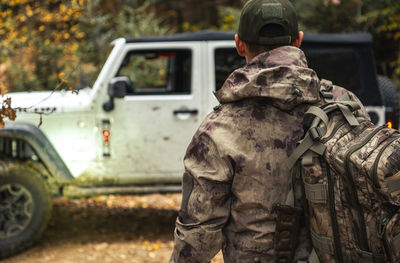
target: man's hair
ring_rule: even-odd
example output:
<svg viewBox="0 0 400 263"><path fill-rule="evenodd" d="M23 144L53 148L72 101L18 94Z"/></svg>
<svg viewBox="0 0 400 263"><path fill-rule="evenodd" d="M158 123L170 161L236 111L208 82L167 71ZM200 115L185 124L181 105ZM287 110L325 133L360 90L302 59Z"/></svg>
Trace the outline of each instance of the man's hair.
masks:
<svg viewBox="0 0 400 263"><path fill-rule="evenodd" d="M285 34L285 30L284 29L281 25L277 24L267 24L262 27L259 34L263 37L277 37L281 36ZM245 42L249 52L254 56L264 52L269 51L283 45L262 45Z"/></svg>

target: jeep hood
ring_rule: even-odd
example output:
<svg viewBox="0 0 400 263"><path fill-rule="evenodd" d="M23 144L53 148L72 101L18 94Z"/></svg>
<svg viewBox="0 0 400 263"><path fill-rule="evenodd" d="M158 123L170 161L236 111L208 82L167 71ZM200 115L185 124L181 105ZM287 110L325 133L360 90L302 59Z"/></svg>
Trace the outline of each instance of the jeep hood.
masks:
<svg viewBox="0 0 400 263"><path fill-rule="evenodd" d="M29 92L24 92L10 93L5 96L11 98L11 106L24 112L50 112L55 111L59 112L80 110L79 111L84 110L89 107L90 101L90 89L81 89L78 93L74 93L70 91L59 91L53 92L49 91Z"/></svg>

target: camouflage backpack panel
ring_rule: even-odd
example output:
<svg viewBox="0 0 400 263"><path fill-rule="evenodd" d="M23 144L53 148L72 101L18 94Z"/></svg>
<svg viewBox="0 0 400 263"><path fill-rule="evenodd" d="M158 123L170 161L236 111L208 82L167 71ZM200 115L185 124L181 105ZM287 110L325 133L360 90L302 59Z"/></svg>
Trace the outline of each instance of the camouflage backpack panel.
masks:
<svg viewBox="0 0 400 263"><path fill-rule="evenodd" d="M330 167L329 160L327 164L325 157L332 157L327 155L319 157L315 156L312 164L302 164L302 173L304 184L305 194L308 201L308 211L309 223L313 244L321 262L359 262L361 251L359 246L360 238L359 234L361 231L360 219L350 196L344 193L350 190L345 188L348 184L344 177ZM329 123L327 134L322 140L326 146L326 153L337 147L340 141L345 145L349 143L354 137L358 133L364 128L362 124L358 129L352 129L349 125L342 121L340 114L336 114Z"/></svg>
<svg viewBox="0 0 400 263"><path fill-rule="evenodd" d="M377 162L375 169L377 176L378 191L391 203L399 207L400 205L400 174L398 166L400 166L400 141L399 136L397 133L392 136L395 140L383 149L382 154ZM393 258L393 262L400 262L400 212L398 210L393 212L389 211L381 218L380 233L386 241L387 250L391 253L390 257ZM390 194L385 197L385 193Z"/></svg>
<svg viewBox="0 0 400 263"><path fill-rule="evenodd" d="M390 258L392 258L392 262L396 262L396 263L400 262L400 223L399 225L400 219L400 214L398 211L395 215L390 218L390 216L386 218L388 218L387 222L383 222L387 224L386 225L384 224L380 225L382 226L383 237L386 243L385 245L390 254Z"/></svg>
<svg viewBox="0 0 400 263"><path fill-rule="evenodd" d="M381 258L384 253L384 249L382 241L378 236L378 220L381 216L383 199L371 186L370 180L368 176L370 169L366 167L371 160L366 157L371 157L368 151L373 151L378 147L378 143L389 137L384 135L380 139L370 138L374 133L382 128L376 126L367 120L364 120L359 126L352 128L347 124L343 127L343 132L349 131L340 138L333 138L324 143L327 147L325 154L325 159L331 169L331 173L340 184L335 191L337 198L346 208L344 212L346 220L346 225L342 225L338 219L338 221L343 258L351 258L351 261L358 262L361 258L366 261L374 258ZM358 167L352 166L350 159L359 153L363 153L363 159L356 160ZM368 255L369 252L375 255Z"/></svg>
<svg viewBox="0 0 400 263"><path fill-rule="evenodd" d="M384 262L384 255L385 251L390 262L400 262L399 252L400 248L400 213L398 209L400 205L400 141L399 132L385 127L377 127L359 110L353 112L359 124L350 125L345 116L339 109L331 112L328 118L317 125L324 133L309 150L302 155L302 175L305 193L308 203L308 218L313 244L321 262ZM322 81L322 90L328 90L331 83Z"/></svg>
<svg viewBox="0 0 400 263"><path fill-rule="evenodd" d="M383 126L379 127L369 124L369 127L365 128L359 136L349 143L338 143L339 147L336 152L327 153L328 155L335 156L336 162L332 163L341 174L349 174L354 181L360 206L362 207L363 215L366 227L366 235L369 243L368 245L373 253L380 253L380 246L386 247L387 252L395 263L400 261L399 253L400 251L400 222L398 219L398 208L400 205L400 177L398 173L400 170L400 135L398 131ZM382 239L382 234L386 234L386 239Z"/></svg>

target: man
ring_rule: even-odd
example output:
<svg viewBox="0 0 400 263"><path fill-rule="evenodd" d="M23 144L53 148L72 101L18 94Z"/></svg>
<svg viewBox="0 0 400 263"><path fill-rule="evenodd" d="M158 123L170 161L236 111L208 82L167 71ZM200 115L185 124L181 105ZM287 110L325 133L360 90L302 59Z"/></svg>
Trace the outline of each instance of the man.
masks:
<svg viewBox="0 0 400 263"><path fill-rule="evenodd" d="M241 12L239 30L235 37L237 53L246 58L247 64L230 75L220 90L215 94L220 104L203 122L194 136L187 150L184 162L183 190L182 205L176 222L174 250L170 262L209 262L221 248L225 262L274 262L276 254L274 240L277 213L275 207L285 203L291 188L292 176L285 163L303 134L302 123L304 113L310 105L319 102L319 80L316 73L307 67L305 56L299 48L303 37L303 32L299 32L295 10L289 0L249 0ZM294 260L307 258L310 249L307 242L301 242L302 248L298 247Z"/></svg>

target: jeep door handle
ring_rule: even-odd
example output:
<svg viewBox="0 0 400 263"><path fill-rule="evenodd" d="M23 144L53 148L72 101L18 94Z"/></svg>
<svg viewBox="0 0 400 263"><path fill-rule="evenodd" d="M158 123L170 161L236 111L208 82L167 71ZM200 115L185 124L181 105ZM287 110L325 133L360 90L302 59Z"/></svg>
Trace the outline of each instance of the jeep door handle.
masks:
<svg viewBox="0 0 400 263"><path fill-rule="evenodd" d="M184 109L180 110L174 110L173 113L174 115L183 114L187 114L196 115L198 114L198 110L196 109Z"/></svg>

